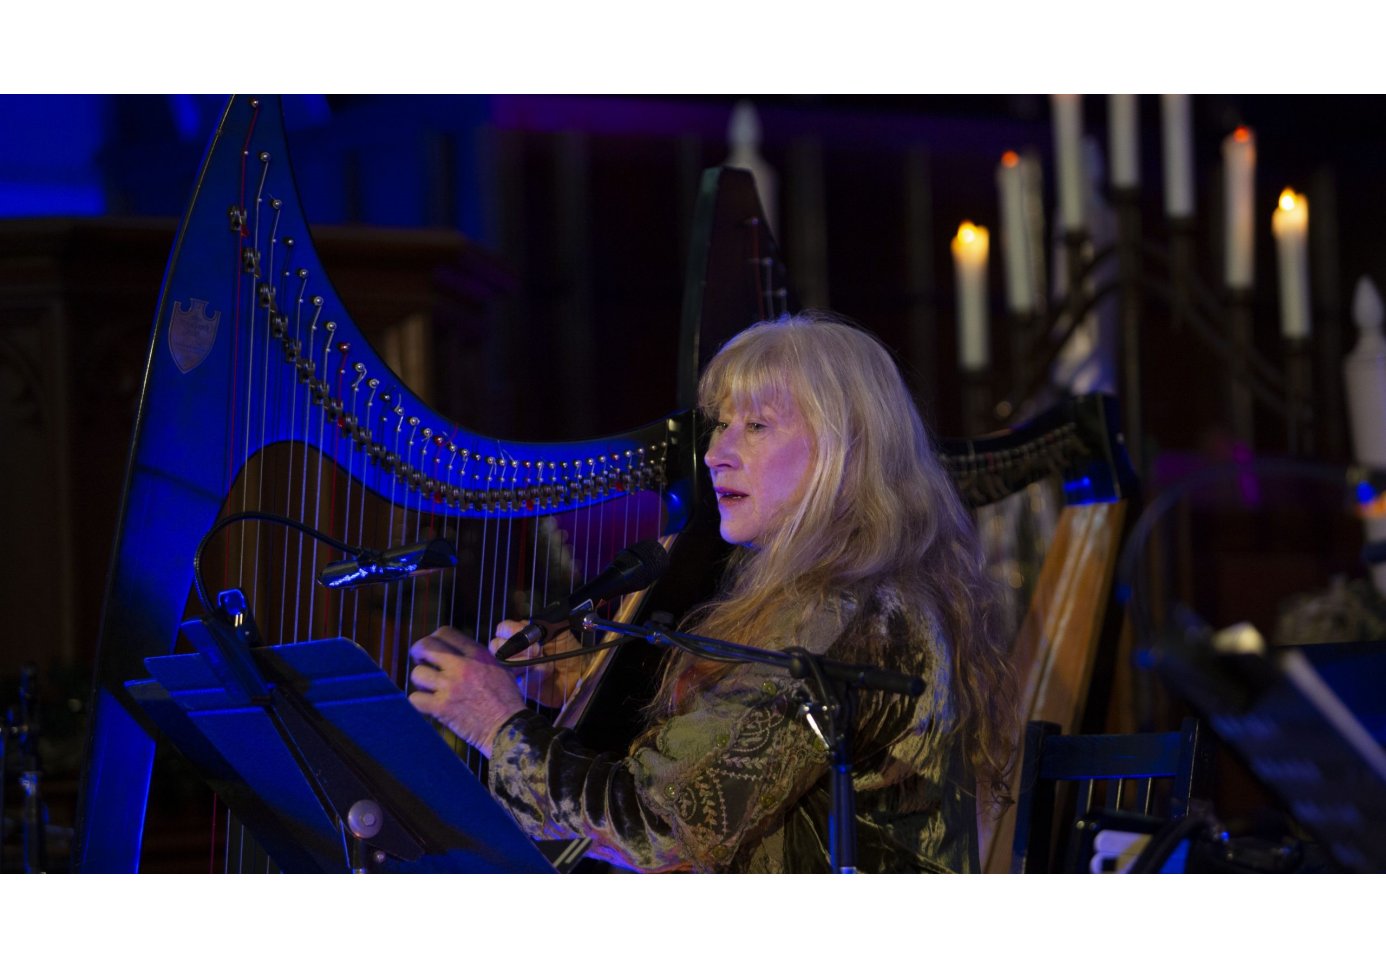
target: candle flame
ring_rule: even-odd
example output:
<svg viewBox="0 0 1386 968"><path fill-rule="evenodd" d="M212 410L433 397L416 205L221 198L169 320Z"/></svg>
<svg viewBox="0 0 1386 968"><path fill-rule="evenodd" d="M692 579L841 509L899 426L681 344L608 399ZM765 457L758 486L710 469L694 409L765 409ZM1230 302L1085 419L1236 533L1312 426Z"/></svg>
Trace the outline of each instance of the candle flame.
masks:
<svg viewBox="0 0 1386 968"><path fill-rule="evenodd" d="M1287 187L1280 195L1278 204L1280 209L1286 211L1290 211L1294 210L1297 204L1297 197L1293 190Z"/></svg>
<svg viewBox="0 0 1386 968"><path fill-rule="evenodd" d="M1240 143L1244 143L1250 141L1252 136L1250 129L1245 126L1238 126L1233 133L1234 140Z"/></svg>
<svg viewBox="0 0 1386 968"><path fill-rule="evenodd" d="M1019 155L1014 151L1009 150L1003 153L1001 160L1001 164L1006 167L1015 167L1019 162Z"/></svg>

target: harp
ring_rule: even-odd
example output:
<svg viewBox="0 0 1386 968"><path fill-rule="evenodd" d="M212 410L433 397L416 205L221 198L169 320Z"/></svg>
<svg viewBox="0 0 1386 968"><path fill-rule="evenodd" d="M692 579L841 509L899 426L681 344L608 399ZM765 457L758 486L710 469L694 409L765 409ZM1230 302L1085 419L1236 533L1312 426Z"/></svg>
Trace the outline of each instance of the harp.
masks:
<svg viewBox="0 0 1386 968"><path fill-rule="evenodd" d="M1087 713L1090 686L1097 678L1120 683L1121 613L1114 605L1114 577L1130 504L1139 498L1139 485L1125 449L1118 406L1112 397L1093 394L1065 399L1023 425L978 439L943 441L941 457L965 500L975 511L1024 493L1044 479L1061 481L1062 503L1013 641L1011 654L1018 681L1018 721L1022 730L1031 719L1059 723L1066 734L1078 733ZM996 816L979 790L978 831L981 871L1007 872L1016 814L1011 809ZM1021 776L1018 762L1011 777L1013 790Z"/></svg>
<svg viewBox="0 0 1386 968"><path fill-rule="evenodd" d="M699 482L699 429L692 408L697 372L724 339L750 323L792 308L785 275L748 173L712 168L700 183L680 325L676 410L623 434L572 443L505 442L468 431L431 409L390 370L354 324L318 261L294 184L280 107L273 97L232 97L215 133L177 233L156 312L104 607L87 749L81 780L74 868L84 872L137 870L158 733L131 695L129 684L145 677L144 659L178 651L180 623L200 610L193 589L193 554L203 536L230 514L263 508L332 533L353 546L384 548L442 538L456 546L460 561L454 572L328 594L315 581L331 557L312 541L262 520L226 527L207 548L208 587L242 587L270 644L338 635L355 640L388 672L403 681L405 651L413 638L447 621L484 639L496 620L535 611L630 543L655 534L674 544L671 569L639 606L678 614L707 596L720 543ZM983 506L1055 472L1118 499L1127 492L1110 400L1072 401L1026 427L989 439L941 442L946 463L970 505ZM623 645L597 687L585 692L579 728L595 746L629 736L657 655ZM1076 510L1077 546L1108 542L1113 521ZM1045 655L1062 650L1052 636L1035 635ZM1050 599L1086 592L1068 581ZM1089 671L1093 635L1082 642Z"/></svg>
<svg viewBox="0 0 1386 968"><path fill-rule="evenodd" d="M701 525L696 418L690 407L700 360L736 329L787 308L785 281L748 172L712 169L702 178L690 259L694 279L683 305L678 384L680 410L614 436L562 444L499 440L466 430L427 407L385 364L351 319L318 261L294 183L280 104L273 97L237 96L230 100L212 139L175 239L153 327L102 619L89 732L79 795L74 869L86 872L137 870L158 731L131 696L129 684L146 677L144 659L178 651L180 623L200 610L193 594L193 552L216 523L235 513L267 512L310 525L355 547L384 548L445 539L461 558L453 571L329 594L315 582L331 551L267 520L246 520L222 529L203 553L209 589L241 587L268 645L338 635L354 640L400 683L406 676L404 654L413 639L446 621L486 639L497 619L530 613L600 568L625 544L653 536L690 535L686 544L705 554L717 542ZM677 614L709 574L683 551L646 603ZM620 660L591 694L620 693L621 677L647 675L648 656L623 673ZM627 700L602 720L606 728L639 705Z"/></svg>

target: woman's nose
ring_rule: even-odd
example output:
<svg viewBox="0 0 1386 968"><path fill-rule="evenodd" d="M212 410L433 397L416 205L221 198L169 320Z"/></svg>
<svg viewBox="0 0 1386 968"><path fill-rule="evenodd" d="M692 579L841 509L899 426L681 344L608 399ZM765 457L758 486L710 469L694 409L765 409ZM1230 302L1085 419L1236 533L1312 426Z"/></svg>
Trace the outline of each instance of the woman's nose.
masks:
<svg viewBox="0 0 1386 968"><path fill-rule="evenodd" d="M728 431L724 430L714 435L705 454L704 461L709 468L729 466L735 461L735 450L728 438Z"/></svg>

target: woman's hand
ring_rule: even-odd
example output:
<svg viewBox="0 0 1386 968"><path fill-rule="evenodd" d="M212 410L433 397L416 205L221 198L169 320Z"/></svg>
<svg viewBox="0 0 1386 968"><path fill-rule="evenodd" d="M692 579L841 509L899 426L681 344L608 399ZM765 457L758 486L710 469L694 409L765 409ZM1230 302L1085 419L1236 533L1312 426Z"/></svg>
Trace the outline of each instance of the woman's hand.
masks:
<svg viewBox="0 0 1386 968"><path fill-rule="evenodd" d="M513 669L519 687L525 698L555 709L562 707L571 696L592 659L591 655L577 658ZM539 646L532 646L512 658L529 659L544 655L562 654L581 646L570 632L565 631ZM526 624L522 621L508 620L499 623L488 648L493 655L511 637L523 630Z"/></svg>
<svg viewBox="0 0 1386 968"><path fill-rule="evenodd" d="M451 627L443 627L413 644L409 654L416 664L409 679L416 688L408 697L412 705L422 713L436 719L461 738L489 758L493 741L501 726L514 714L526 708L511 671L502 666L485 648Z"/></svg>

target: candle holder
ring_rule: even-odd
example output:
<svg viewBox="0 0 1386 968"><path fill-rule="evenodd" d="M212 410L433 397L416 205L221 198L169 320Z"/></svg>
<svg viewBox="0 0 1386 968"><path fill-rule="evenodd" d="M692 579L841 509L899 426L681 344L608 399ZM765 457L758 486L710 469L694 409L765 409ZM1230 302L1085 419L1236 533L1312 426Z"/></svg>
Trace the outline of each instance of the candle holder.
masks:
<svg viewBox="0 0 1386 968"><path fill-rule="evenodd" d="M1166 304L1169 335L1188 334L1220 359L1228 376L1225 418L1231 431L1253 448L1257 413L1270 412L1288 425L1296 420L1295 446L1305 447L1304 404L1291 404L1287 373L1268 362L1254 347L1251 291L1216 294L1195 269L1194 220L1186 218L1170 219L1168 245L1160 245L1142 236L1138 202L1132 192L1114 195L1118 217L1118 236L1113 245L1094 250L1083 233L1065 233L1064 244L1068 257L1066 298L1042 315L1036 328L1047 336L1024 355L1025 363L1016 367L1016 381L996 406L999 411L1023 414L1024 408L1044 391L1060 352L1077 327L1103 301L1115 295L1120 299L1122 326L1121 378L1127 442L1135 469L1144 477L1149 471L1144 462L1141 387L1140 342L1147 298ZM1296 373L1303 386L1301 401L1308 401L1309 373ZM1115 279L1104 279L1110 259L1119 263Z"/></svg>
<svg viewBox="0 0 1386 968"><path fill-rule="evenodd" d="M1171 282L1171 333L1179 333L1194 313L1195 300L1192 283L1198 278L1195 269L1195 220L1187 217L1171 217L1168 221L1169 243L1169 274Z"/></svg>
<svg viewBox="0 0 1386 968"><path fill-rule="evenodd" d="M1122 339L1121 377L1123 389L1123 414L1127 449L1132 464L1143 477L1146 473L1143 421L1142 381L1140 368L1142 267L1141 252L1141 218L1138 189L1132 187L1114 189L1113 198L1117 219L1118 282L1120 294L1119 316Z"/></svg>
<svg viewBox="0 0 1386 968"><path fill-rule="evenodd" d="M1236 288L1228 291L1226 300L1228 327L1232 351L1232 365L1231 378L1226 385L1226 403L1230 426L1237 439L1253 445L1255 434L1254 402L1248 380L1253 342L1253 297L1250 289ZM1291 415L1287 412L1287 420L1292 423Z"/></svg>
<svg viewBox="0 0 1386 968"><path fill-rule="evenodd" d="M1013 342L1012 391L998 402L997 411L1023 415L1024 409L1045 387L1057 358L1076 329L1101 301L1117 291L1117 282L1100 281L1096 273L1115 257L1116 246L1094 252L1087 232L1069 232L1063 237L1067 262L1065 276L1067 283L1063 299L1050 305L1046 310L1030 314L1012 314L1009 318L1010 326L1024 334Z"/></svg>
<svg viewBox="0 0 1386 968"><path fill-rule="evenodd" d="M963 422L967 436L980 436L995 429L992 423L992 392L988 371L984 369L964 369L962 373L963 405Z"/></svg>
<svg viewBox="0 0 1386 968"><path fill-rule="evenodd" d="M1014 385L1030 387L1037 377L1035 354L1042 344L1043 332L1043 316L1035 311L1011 313L1008 326L1011 334L1011 372ZM999 420L1008 421L1014 414L1013 403L1002 401L997 404L996 416Z"/></svg>
<svg viewBox="0 0 1386 968"><path fill-rule="evenodd" d="M1309 339L1305 337L1291 337L1284 340L1286 366L1285 370L1286 394L1289 411L1287 418L1287 442L1289 453L1293 456L1309 456L1313 451L1313 389L1312 385L1313 355Z"/></svg>
<svg viewBox="0 0 1386 968"><path fill-rule="evenodd" d="M1091 237L1086 230L1067 230L1062 234L1066 257L1066 286L1064 304L1071 308L1081 305L1081 298L1091 281L1091 274L1086 268L1092 261Z"/></svg>

